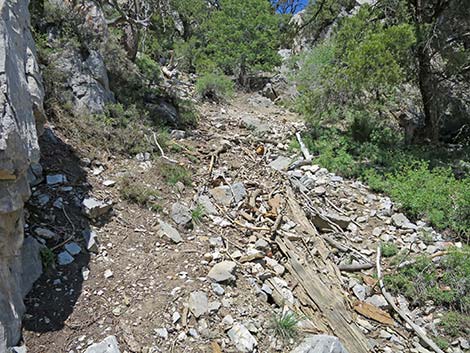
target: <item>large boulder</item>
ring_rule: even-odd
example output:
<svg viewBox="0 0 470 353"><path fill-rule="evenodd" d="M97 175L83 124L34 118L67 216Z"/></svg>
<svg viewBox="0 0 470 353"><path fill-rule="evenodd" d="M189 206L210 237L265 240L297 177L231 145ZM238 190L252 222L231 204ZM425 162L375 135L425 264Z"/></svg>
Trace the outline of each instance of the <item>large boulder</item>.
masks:
<svg viewBox="0 0 470 353"><path fill-rule="evenodd" d="M32 238L23 247L23 210L24 202L30 197L30 190L27 178L27 171L31 164L39 161L38 133L42 132L42 124L44 120L43 101L44 92L38 65L34 43L30 29L29 0L0 1L0 130L0 352L4 352L7 347L15 345L21 337L21 321L24 310L23 297L41 273L39 254L40 247Z"/></svg>

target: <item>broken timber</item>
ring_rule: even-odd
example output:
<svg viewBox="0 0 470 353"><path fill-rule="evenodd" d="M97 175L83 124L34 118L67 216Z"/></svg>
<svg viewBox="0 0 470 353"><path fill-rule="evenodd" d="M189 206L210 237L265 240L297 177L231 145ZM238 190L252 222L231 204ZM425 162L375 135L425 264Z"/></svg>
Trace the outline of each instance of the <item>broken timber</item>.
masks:
<svg viewBox="0 0 470 353"><path fill-rule="evenodd" d="M288 203L293 214L305 232L314 238L315 246L319 251L320 256L315 259L316 265L310 265L305 257L290 240L281 237L275 238L280 249L285 255L287 259L286 267L305 293L309 303L313 304L313 308L328 328L330 332L324 332L337 336L342 342L349 352L360 353L366 353L371 351L367 339L355 322L350 305L345 298L346 296L341 287L338 268L327 256L327 246L316 230L308 220L301 206L294 200L292 189L287 189Z"/></svg>

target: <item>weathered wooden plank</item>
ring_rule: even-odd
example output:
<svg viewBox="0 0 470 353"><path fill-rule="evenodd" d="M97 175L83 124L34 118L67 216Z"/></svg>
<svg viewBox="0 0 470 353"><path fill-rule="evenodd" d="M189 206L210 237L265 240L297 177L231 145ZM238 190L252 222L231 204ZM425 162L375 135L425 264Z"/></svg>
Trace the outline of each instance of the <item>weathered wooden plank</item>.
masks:
<svg viewBox="0 0 470 353"><path fill-rule="evenodd" d="M367 339L355 323L352 317L352 311L348 306L344 298L344 294L341 289L339 284L322 275L308 265L289 240L279 238L276 240L282 252L288 257L291 273L296 279L321 313L330 329L330 333L338 337L350 352L359 353L365 353L370 352L370 348Z"/></svg>

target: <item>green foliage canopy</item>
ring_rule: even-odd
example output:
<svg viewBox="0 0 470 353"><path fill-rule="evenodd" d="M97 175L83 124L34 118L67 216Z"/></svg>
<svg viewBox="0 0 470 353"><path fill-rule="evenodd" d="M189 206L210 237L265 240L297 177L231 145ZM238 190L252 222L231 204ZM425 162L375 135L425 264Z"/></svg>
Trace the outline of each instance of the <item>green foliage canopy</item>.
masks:
<svg viewBox="0 0 470 353"><path fill-rule="evenodd" d="M280 16L276 15L268 1L260 0L241 1L237 0L220 0L220 10L214 11L202 27L203 38L198 55L198 70L203 71L209 71L219 67L225 74L234 74L238 70L269 70L280 63L280 58L277 52L280 38L279 27Z"/></svg>

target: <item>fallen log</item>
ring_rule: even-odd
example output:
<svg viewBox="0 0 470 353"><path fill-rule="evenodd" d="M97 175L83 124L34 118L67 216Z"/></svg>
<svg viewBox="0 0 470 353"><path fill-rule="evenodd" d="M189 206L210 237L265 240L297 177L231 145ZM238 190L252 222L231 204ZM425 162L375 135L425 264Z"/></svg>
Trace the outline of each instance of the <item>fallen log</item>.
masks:
<svg viewBox="0 0 470 353"><path fill-rule="evenodd" d="M374 268L374 264L370 263L361 263L357 264L340 264L338 267L340 271L349 272L354 272L371 269Z"/></svg>

